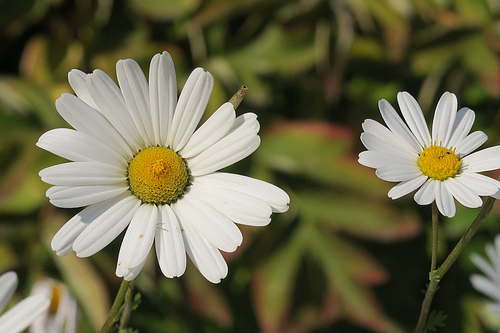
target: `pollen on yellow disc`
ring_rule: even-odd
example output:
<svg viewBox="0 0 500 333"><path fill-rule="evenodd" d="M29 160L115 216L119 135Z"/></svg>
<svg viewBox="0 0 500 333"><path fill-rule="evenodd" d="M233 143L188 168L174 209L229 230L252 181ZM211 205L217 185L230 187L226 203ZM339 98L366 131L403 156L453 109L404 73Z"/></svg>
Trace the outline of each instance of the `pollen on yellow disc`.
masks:
<svg viewBox="0 0 500 333"><path fill-rule="evenodd" d="M189 178L187 166L182 158L176 153L170 149L165 147L149 147L138 153L131 161L128 171L128 179L131 192L140 199L143 203L160 204L169 204L175 202L179 196L183 194Z"/></svg>
<svg viewBox="0 0 500 333"><path fill-rule="evenodd" d="M426 147L419 157L418 164L421 171L426 175L431 178L442 181L454 176L459 172L460 166L462 161L459 158L458 154L455 153L455 148L446 148L432 143L430 147Z"/></svg>

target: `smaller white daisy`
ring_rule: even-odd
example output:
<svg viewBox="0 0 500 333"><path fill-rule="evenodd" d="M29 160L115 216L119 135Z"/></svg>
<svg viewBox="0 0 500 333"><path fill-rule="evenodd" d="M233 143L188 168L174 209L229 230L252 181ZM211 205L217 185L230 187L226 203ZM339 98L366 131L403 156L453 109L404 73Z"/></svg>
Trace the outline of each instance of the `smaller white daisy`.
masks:
<svg viewBox="0 0 500 333"><path fill-rule="evenodd" d="M489 262L479 255L475 253L471 254L470 259L485 275L477 274L471 275L470 279L471 283L475 289L494 300L488 303L488 308L500 317L500 234L495 237L494 245L489 243L485 248Z"/></svg>
<svg viewBox="0 0 500 333"><path fill-rule="evenodd" d="M362 125L364 131L361 135L361 141L368 150L359 154L359 163L376 169L376 175L383 180L399 183L389 191L388 196L395 200L415 190L414 200L421 205L427 205L435 201L440 212L447 217L454 217L456 210L454 198L463 205L470 208L480 207L483 202L479 196L499 196L500 182L492 178L477 173L500 168L500 146L491 147L472 153L487 140L487 135L480 130L469 134L475 119L475 114L470 108L462 108L457 113L457 98L453 93L445 92L438 102L434 116L431 136L422 111L416 100L408 92L399 92L397 98L405 123L390 104L385 100L379 100L379 109L387 127L371 119L365 120Z"/></svg>
<svg viewBox="0 0 500 333"><path fill-rule="evenodd" d="M15 333L20 332L27 328L34 320L45 312L49 308L50 300L46 294L42 293L37 293L26 298L14 306L5 313L0 316L0 333ZM0 276L0 312L3 311L13 295L17 287L18 283L17 273L10 271Z"/></svg>

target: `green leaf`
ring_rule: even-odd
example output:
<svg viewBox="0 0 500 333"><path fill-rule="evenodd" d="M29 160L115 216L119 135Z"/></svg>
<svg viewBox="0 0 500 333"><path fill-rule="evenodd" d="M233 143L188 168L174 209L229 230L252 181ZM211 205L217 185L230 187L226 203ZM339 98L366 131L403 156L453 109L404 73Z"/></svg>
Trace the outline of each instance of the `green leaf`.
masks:
<svg viewBox="0 0 500 333"><path fill-rule="evenodd" d="M444 322L447 316L443 314L443 312L442 311L436 312L437 311L432 311L429 315L427 322L424 328L424 330L437 331L438 326L439 327L445 327L445 323Z"/></svg>

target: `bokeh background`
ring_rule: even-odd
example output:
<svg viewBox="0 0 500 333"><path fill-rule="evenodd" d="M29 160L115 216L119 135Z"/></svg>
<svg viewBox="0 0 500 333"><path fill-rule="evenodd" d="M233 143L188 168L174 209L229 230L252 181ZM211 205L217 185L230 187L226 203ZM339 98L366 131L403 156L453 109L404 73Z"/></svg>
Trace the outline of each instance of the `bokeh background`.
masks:
<svg viewBox="0 0 500 333"><path fill-rule="evenodd" d="M490 138L484 146L500 145L500 4L499 0L19 0L1 0L0 5L0 272L15 270L21 278L14 302L29 294L31 285L45 275L65 282L79 302L79 333L94 332L103 322L121 281L114 274L121 238L91 258L58 257L49 249L52 236L77 210L53 208L44 195L48 186L39 180L39 169L64 161L34 146L40 134L55 127L69 127L55 111L54 102L63 92L72 92L67 82L67 72L75 67L89 73L98 67L114 78L117 59L134 58L147 73L152 55L167 49L174 59L180 88L193 68L201 66L212 73L216 82L206 117L244 85L250 88L237 113L254 112L260 117L262 144L255 154L227 170L271 181L287 191L292 199L289 212L274 216L270 225L262 228L241 227L245 241L235 253L227 254L230 275L216 286L205 280L190 262L183 277L169 280L161 274L153 254L134 284L142 302L131 315L130 326L141 332L360 332L409 332L415 326L428 277L430 206L419 207L410 196L392 202L386 195L391 185L376 178L373 170L357 165L357 154L364 149L359 140L362 120L369 118L381 121L376 102L384 97L395 106L397 91L406 90L416 97L430 121L440 95L447 90L458 95L459 107L468 106L477 112L473 130L483 130ZM485 311L485 298L471 288L469 275L477 270L469 260L470 251L484 254L484 245L500 232L500 204L496 205L492 214L442 282L431 308L448 315L439 332L495 332L500 326L500 320ZM440 262L444 258L479 211L460 207L454 219L440 218Z"/></svg>

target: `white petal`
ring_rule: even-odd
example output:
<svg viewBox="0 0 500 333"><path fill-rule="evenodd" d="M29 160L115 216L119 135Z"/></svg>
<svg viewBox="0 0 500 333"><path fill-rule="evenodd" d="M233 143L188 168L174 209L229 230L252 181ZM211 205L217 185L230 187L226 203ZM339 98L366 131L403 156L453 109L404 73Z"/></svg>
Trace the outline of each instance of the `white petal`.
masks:
<svg viewBox="0 0 500 333"><path fill-rule="evenodd" d="M373 151L381 152L394 155L398 157L402 157L406 159L418 160L418 154L406 148L402 148L396 145L387 143L381 139L374 135L369 133L365 132L361 134L360 138L362 142L368 150Z"/></svg>
<svg viewBox="0 0 500 333"><path fill-rule="evenodd" d="M381 151L364 151L359 154L358 163L368 167L375 168L380 168L390 166L398 165L413 166L418 160L418 156L413 158L405 156L399 156L394 154L388 153Z"/></svg>
<svg viewBox="0 0 500 333"><path fill-rule="evenodd" d="M200 236L199 232L188 223L185 222L186 220L183 215L184 211L181 212L175 203L172 207L178 218L181 228L185 231L182 233L184 240L187 254L203 276L212 283L219 283L221 279L227 276L228 268L226 263L220 252L216 247Z"/></svg>
<svg viewBox="0 0 500 333"><path fill-rule="evenodd" d="M129 144L131 147L142 148L145 146L144 141L126 105L122 94L119 88L107 74L100 70L95 70L92 74L87 75L86 79L87 87L98 108Z"/></svg>
<svg viewBox="0 0 500 333"><path fill-rule="evenodd" d="M185 146L180 151L180 155L184 158L192 157L204 151L225 136L232 127L235 121L236 117L233 105L228 102L223 104L220 108L216 110L212 116L198 129L193 134Z"/></svg>
<svg viewBox="0 0 500 333"><path fill-rule="evenodd" d="M199 199L209 204L236 223L255 226L263 226L268 224L271 219L272 209L267 203L262 200L247 194L232 190L223 188L203 185L195 180L189 190L189 194L195 196Z"/></svg>
<svg viewBox="0 0 500 333"><path fill-rule="evenodd" d="M72 161L94 161L117 166L127 166L127 161L118 153L102 142L86 134L70 129L59 128L48 131L41 136L36 144L39 147L52 153Z"/></svg>
<svg viewBox="0 0 500 333"><path fill-rule="evenodd" d="M120 248L118 260L118 266L123 266L124 269L129 270L139 265L145 261L153 243L157 224L158 224L158 208L156 205L146 204L142 204L133 217L127 229L122 243Z"/></svg>
<svg viewBox="0 0 500 333"><path fill-rule="evenodd" d="M129 269L128 269L122 266L124 265L117 266L116 272L115 274L119 277L123 277L123 279L127 281L131 281L134 280L141 271L146 262L147 258L142 262L139 265Z"/></svg>
<svg viewBox="0 0 500 333"><path fill-rule="evenodd" d="M475 119L475 112L467 108L463 108L458 111L453 129L452 130L452 135L448 143L447 147L456 147L469 133L471 129Z"/></svg>
<svg viewBox="0 0 500 333"><path fill-rule="evenodd" d="M494 281L499 279L499 277L497 273L493 268L484 258L479 255L475 253L472 253L470 257L471 261L486 275L492 280Z"/></svg>
<svg viewBox="0 0 500 333"><path fill-rule="evenodd" d="M183 232L180 226L177 218L172 208L168 205L162 205L160 208L159 224L156 229L155 240L155 247L159 265L162 272L166 277L172 278L181 276L185 272L186 266L186 251L182 234Z"/></svg>
<svg viewBox="0 0 500 333"><path fill-rule="evenodd" d="M401 143L397 136L390 130L378 122L371 119L367 119L362 123L362 127L365 132L371 134L375 136L384 142L393 145L404 148L408 151L407 145Z"/></svg>
<svg viewBox="0 0 500 333"><path fill-rule="evenodd" d="M429 178L427 180L415 194L414 196L414 200L420 205L427 205L431 203L435 200L436 196L436 188L439 182L433 179Z"/></svg>
<svg viewBox="0 0 500 333"><path fill-rule="evenodd" d="M441 182L444 186L451 194L458 201L463 205L470 208L476 208L482 206L483 202L479 196L472 190L464 185L459 181L453 178L450 178L445 181Z"/></svg>
<svg viewBox="0 0 500 333"><path fill-rule="evenodd" d="M257 115L253 113L244 113L236 118L233 125L226 135L228 135L235 131L240 130L243 128L247 128L251 129L256 133L258 133L260 129L260 125L257 119Z"/></svg>
<svg viewBox="0 0 500 333"><path fill-rule="evenodd" d="M462 160L462 168L468 172L480 172L494 170L500 168L500 146L494 146L478 151L466 156Z"/></svg>
<svg viewBox="0 0 500 333"><path fill-rule="evenodd" d="M264 201L270 205L273 211L281 213L288 211L290 199L287 193L278 187L272 184L253 178L235 174L227 173L213 173L200 177L196 177L195 181L210 187L227 189L236 191L256 197Z"/></svg>
<svg viewBox="0 0 500 333"><path fill-rule="evenodd" d="M419 176L419 177L406 181L400 183L395 186L388 192L388 196L393 199L397 199L415 190L421 186L427 179L428 177L424 175Z"/></svg>
<svg viewBox="0 0 500 333"><path fill-rule="evenodd" d="M203 71L200 67L192 72L183 88L178 101L170 130L168 134L167 145L176 152L182 149L192 135L202 116L207 106L213 87L214 82L211 74Z"/></svg>
<svg viewBox="0 0 500 333"><path fill-rule="evenodd" d="M451 136L457 113L457 99L455 95L446 91L441 97L437 104L436 109L434 116L432 128L432 141L437 143L439 145L441 142L444 147L448 147L448 143Z"/></svg>
<svg viewBox="0 0 500 333"><path fill-rule="evenodd" d="M165 51L161 54L157 54L153 57L150 64L149 81L149 93L153 130L156 143L166 144L167 136L172 123L174 112L177 102L177 87L175 69L173 61L169 53Z"/></svg>
<svg viewBox="0 0 500 333"><path fill-rule="evenodd" d="M73 244L75 240L83 231L86 228L96 219L116 204L129 195L124 194L116 197L87 207L78 213L61 227L57 233L54 236L51 243L51 248L59 255L65 255L73 251Z"/></svg>
<svg viewBox="0 0 500 333"><path fill-rule="evenodd" d="M455 179L463 184L469 188L477 194L481 196L489 196L495 194L500 188L500 182L493 178L472 172L465 172L456 176Z"/></svg>
<svg viewBox="0 0 500 333"><path fill-rule="evenodd" d="M109 199L127 191L128 187L126 183L122 184L116 185L101 185L79 186L53 186L47 190L46 195L54 206L62 208L73 208L82 207L100 202Z"/></svg>
<svg viewBox="0 0 500 333"><path fill-rule="evenodd" d="M251 128L242 128L241 130L231 133L198 155L186 160L193 176L199 176L214 172L237 162L248 156L256 150L260 144L260 138Z"/></svg>
<svg viewBox="0 0 500 333"><path fill-rule="evenodd" d="M90 136L92 136L98 139L122 155L125 159L129 160L133 157L133 153L127 143L118 132L100 112L94 109L76 97L65 92L56 102L56 108L59 113L73 128Z"/></svg>
<svg viewBox="0 0 500 333"><path fill-rule="evenodd" d="M75 186L84 185L104 185L117 184L126 182L127 176L127 172L125 169L97 162L70 162L49 167L44 169L39 172L41 179L48 184L57 185Z"/></svg>
<svg viewBox="0 0 500 333"><path fill-rule="evenodd" d="M104 212L91 223L75 240L73 244L73 249L79 257L87 257L92 255L99 251L106 246L118 236L127 226L140 205L140 201L135 196L127 196Z"/></svg>
<svg viewBox="0 0 500 333"><path fill-rule="evenodd" d="M414 152L419 153L423 151L423 147L419 143L415 136L408 128L391 105L384 99L379 101L379 108L382 116L384 120L389 128L395 135L400 143L408 147L408 149Z"/></svg>
<svg viewBox="0 0 500 333"><path fill-rule="evenodd" d="M481 131L477 131L472 133L459 142L457 144L457 151L460 155L462 157L467 155L472 152L478 148L484 143L487 141L487 135Z"/></svg>
<svg viewBox="0 0 500 333"><path fill-rule="evenodd" d="M497 285L496 285L491 281L484 277L484 276L476 274L473 274L470 279L472 284L474 288L493 299L497 301L500 301L500 290Z"/></svg>
<svg viewBox="0 0 500 333"><path fill-rule="evenodd" d="M422 171L418 167L417 165L405 164L401 164L397 165L389 165L381 167L376 170L376 175L381 179L388 181L392 181L394 182L412 180L410 179L416 178L422 175Z"/></svg>
<svg viewBox="0 0 500 333"><path fill-rule="evenodd" d="M428 145L431 139L428 127L422 111L417 101L409 93L405 92L401 92L397 94L397 99L402 113L404 118L410 129L415 136L421 146Z"/></svg>
<svg viewBox="0 0 500 333"><path fill-rule="evenodd" d="M500 272L500 258L498 252L496 251L498 244L496 237L495 239L495 246L491 244L486 244L485 249L486 253L495 270L495 271ZM495 279L494 277L493 281L496 281L500 279L500 277L497 272Z"/></svg>
<svg viewBox="0 0 500 333"><path fill-rule="evenodd" d="M68 81L71 87L78 97L81 100L91 107L97 110L97 107L90 94L87 87L86 82L86 78L87 74L77 69L72 69L68 74Z"/></svg>
<svg viewBox="0 0 500 333"><path fill-rule="evenodd" d="M453 197L444 184L445 183L437 180L437 184L435 188L436 192L436 202L438 209L444 216L451 217L455 216L456 208L455 203Z"/></svg>
<svg viewBox="0 0 500 333"><path fill-rule="evenodd" d="M197 230L202 237L218 248L226 252L233 252L242 242L242 235L238 227L228 218L211 206L194 196L187 193L184 197L171 206L176 207L175 212L182 212L182 226L188 224Z"/></svg>
<svg viewBox="0 0 500 333"><path fill-rule="evenodd" d="M3 310L10 300L14 293L18 285L18 280L17 275L14 271L10 271L5 273L0 276L0 312Z"/></svg>
<svg viewBox="0 0 500 333"><path fill-rule="evenodd" d="M46 311L47 311L51 302L50 298L44 293L40 293L28 297L23 300L10 309L0 317L0 332L17 333L22 331L29 326L39 316Z"/></svg>
<svg viewBox="0 0 500 333"><path fill-rule="evenodd" d="M116 72L121 92L131 116L135 124L145 143L150 146L161 142L154 142L154 136L151 115L150 111L149 94L148 84L143 72L137 63L131 59L127 59L125 60L119 60L116 64Z"/></svg>

